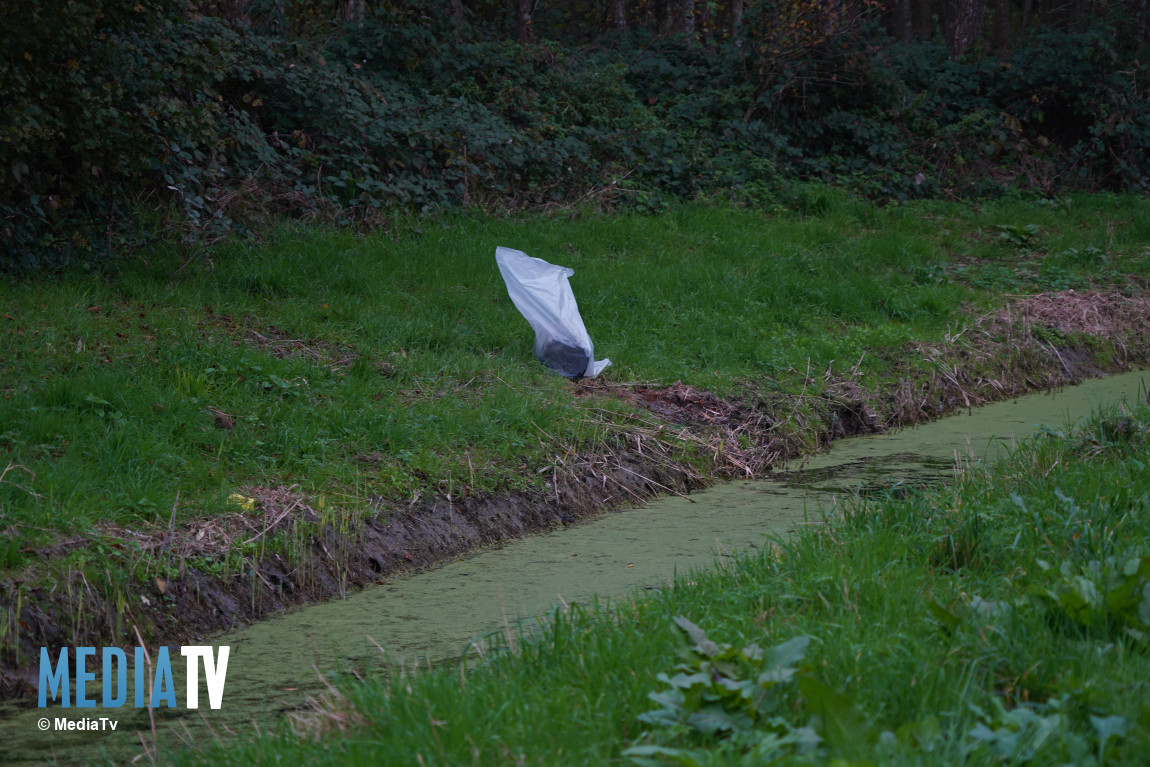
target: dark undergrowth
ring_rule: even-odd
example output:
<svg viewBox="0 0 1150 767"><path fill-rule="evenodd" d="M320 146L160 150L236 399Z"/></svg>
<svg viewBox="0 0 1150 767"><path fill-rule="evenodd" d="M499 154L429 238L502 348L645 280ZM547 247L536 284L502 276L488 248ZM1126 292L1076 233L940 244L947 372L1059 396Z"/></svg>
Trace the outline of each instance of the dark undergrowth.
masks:
<svg viewBox="0 0 1150 767"><path fill-rule="evenodd" d="M815 3L777 8L748 1L740 26L730 34L703 24L701 41L637 23L629 31L587 35L586 3L545 5L529 45L507 40L508 4L472 3L467 17L453 20L438 1L375 3L360 25L331 23L331 3L188 3L171 0L72 0L62 12L58 2L33 0L0 12L0 97L6 106L0 119L1 270L53 269L67 263L93 265L148 248L159 238L178 238L189 257L217 258L225 235L260 231L271 213L358 229L394 227L405 218L464 208L500 212L593 206L599 209L657 213L676 200L724 199L766 210L819 214L837 202L829 183L884 203L916 198L989 199L1012 193L1048 198L1076 190L1145 191L1150 177L1150 113L1144 52L1122 5L1107 6L1068 26L1034 26L999 58L975 51L954 61L939 36L901 44L885 36L879 3L827 25Z"/></svg>

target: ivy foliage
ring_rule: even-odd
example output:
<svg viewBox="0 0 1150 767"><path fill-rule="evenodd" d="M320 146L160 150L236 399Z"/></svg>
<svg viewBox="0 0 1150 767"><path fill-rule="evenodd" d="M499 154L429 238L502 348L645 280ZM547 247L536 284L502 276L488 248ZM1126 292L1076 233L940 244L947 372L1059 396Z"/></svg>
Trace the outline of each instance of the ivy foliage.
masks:
<svg viewBox="0 0 1150 767"><path fill-rule="evenodd" d="M510 210L582 203L656 211L666 198L720 195L754 204L791 205L806 181L833 182L884 200L938 194L993 195L1012 185L1051 194L1064 188L1150 189L1150 113L1145 65L1135 42L1104 24L1073 31L1041 30L1005 60L977 56L952 62L942 41L894 44L866 20L830 35L808 19L756 4L739 35L703 42L641 29L599 36L591 43L540 39L527 47L511 41L503 28L454 22L429 0L382 4L359 25L333 26L306 16L307 4L288 3L284 11L238 20L197 12L178 0L32 0L0 9L0 146L1 269L46 268L69 261L96 262L134 245L142 211L160 210L190 245L200 248L270 212L327 219L349 225L377 222L397 207L417 212L475 205Z"/></svg>

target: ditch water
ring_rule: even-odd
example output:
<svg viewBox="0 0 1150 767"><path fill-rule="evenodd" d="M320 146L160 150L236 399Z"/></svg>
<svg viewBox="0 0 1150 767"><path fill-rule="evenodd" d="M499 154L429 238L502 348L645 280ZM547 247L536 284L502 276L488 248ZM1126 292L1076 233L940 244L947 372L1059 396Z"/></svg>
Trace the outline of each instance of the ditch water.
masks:
<svg viewBox="0 0 1150 767"><path fill-rule="evenodd" d="M638 508L609 513L574 526L481 551L421 574L399 577L341 600L306 607L213 639L214 644L231 646L222 709L210 711L201 670L199 710L157 708L156 725L162 747L248 730L253 724L266 728L321 688L318 673L382 665L385 649L390 662L410 665L466 653L469 643L546 612L556 603L587 603L596 598L622 598L642 589L658 589L675 576L768 544L769 536L785 536L804 524L817 524L841 493L888 491L940 482L950 477L958 460L988 460L1045 424L1057 429L1105 404L1136 400L1144 390L1146 373L1136 372L986 406L902 432L837 441L829 452L797 463L773 479L729 482L686 497L664 497ZM52 703L47 709L0 708L0 764L80 763L110 759L126 763L142 753L140 731L152 741L146 709L63 709ZM43 716L74 718L108 717L119 721L115 732L40 732L37 721ZM173 647L176 695L181 707L185 701L184 660Z"/></svg>

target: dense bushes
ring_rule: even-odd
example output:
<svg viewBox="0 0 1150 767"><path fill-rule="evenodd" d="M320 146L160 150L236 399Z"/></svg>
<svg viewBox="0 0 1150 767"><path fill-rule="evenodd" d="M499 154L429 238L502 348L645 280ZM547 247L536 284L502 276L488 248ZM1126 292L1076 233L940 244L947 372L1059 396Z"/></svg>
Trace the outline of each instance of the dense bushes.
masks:
<svg viewBox="0 0 1150 767"><path fill-rule="evenodd" d="M777 15L748 15L743 36L699 42L642 31L603 35L590 47L541 41L525 47L434 13L399 14L390 3L362 23L323 35L288 35L280 23L255 24L191 13L171 0L31 0L5 12L0 80L0 167L7 179L0 189L4 268L44 267L70 260L95 261L130 245L141 210L161 209L191 245L209 244L238 224L272 211L351 222L374 222L382 211L479 205L513 209L592 200L601 205L648 207L667 197L721 194L751 201L786 204L791 180L830 180L883 199L933 194L987 194L1013 184L1051 194L1064 186L1150 189L1150 118L1142 60L1119 48L1106 28L1072 32L1041 31L1006 59L949 60L942 42L891 45L877 28L859 23L830 34L788 35Z"/></svg>

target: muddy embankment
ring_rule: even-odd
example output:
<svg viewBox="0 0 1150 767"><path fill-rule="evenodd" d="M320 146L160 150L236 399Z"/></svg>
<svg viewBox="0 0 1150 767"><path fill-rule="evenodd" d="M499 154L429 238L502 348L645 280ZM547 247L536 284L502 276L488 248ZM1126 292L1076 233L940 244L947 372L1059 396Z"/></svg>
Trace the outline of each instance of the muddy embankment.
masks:
<svg viewBox="0 0 1150 767"><path fill-rule="evenodd" d="M26 587L16 606L16 583L0 584L0 604L11 626L0 668L0 700L32 694L41 646L137 644L137 629L146 643L178 645L304 603L335 597L405 571L422 569L479 547L568 524L610 508L637 502L661 493L685 493L718 479L760 476L777 463L838 439L932 420L953 411L1150 363L1150 297L1068 292L1010 299L1001 311L968 318L936 343L913 345L888 362L909 372L875 385L862 380L854 361L821 370L793 371L803 384L798 396L749 391L732 401L678 383L662 388L591 381L573 384L574 396L607 395L638 405L650 415L613 417L607 446L590 455L557 443L552 465L527 469L549 475L545 489L486 497L457 497L447 493L403 507L379 501L376 512L342 527L324 522L324 513L293 487L249 487L241 490L256 502L250 513L227 520L195 520L154 531L129 533L140 548L181 563L179 577L134 585L134 599L102 593L80 578L71 588ZM242 574L211 575L186 565L189 558L294 529L310 530L290 559L276 553L251 562ZM702 462L682 460L684 446ZM57 553L82 543L61 541ZM20 654L13 652L13 630Z"/></svg>

